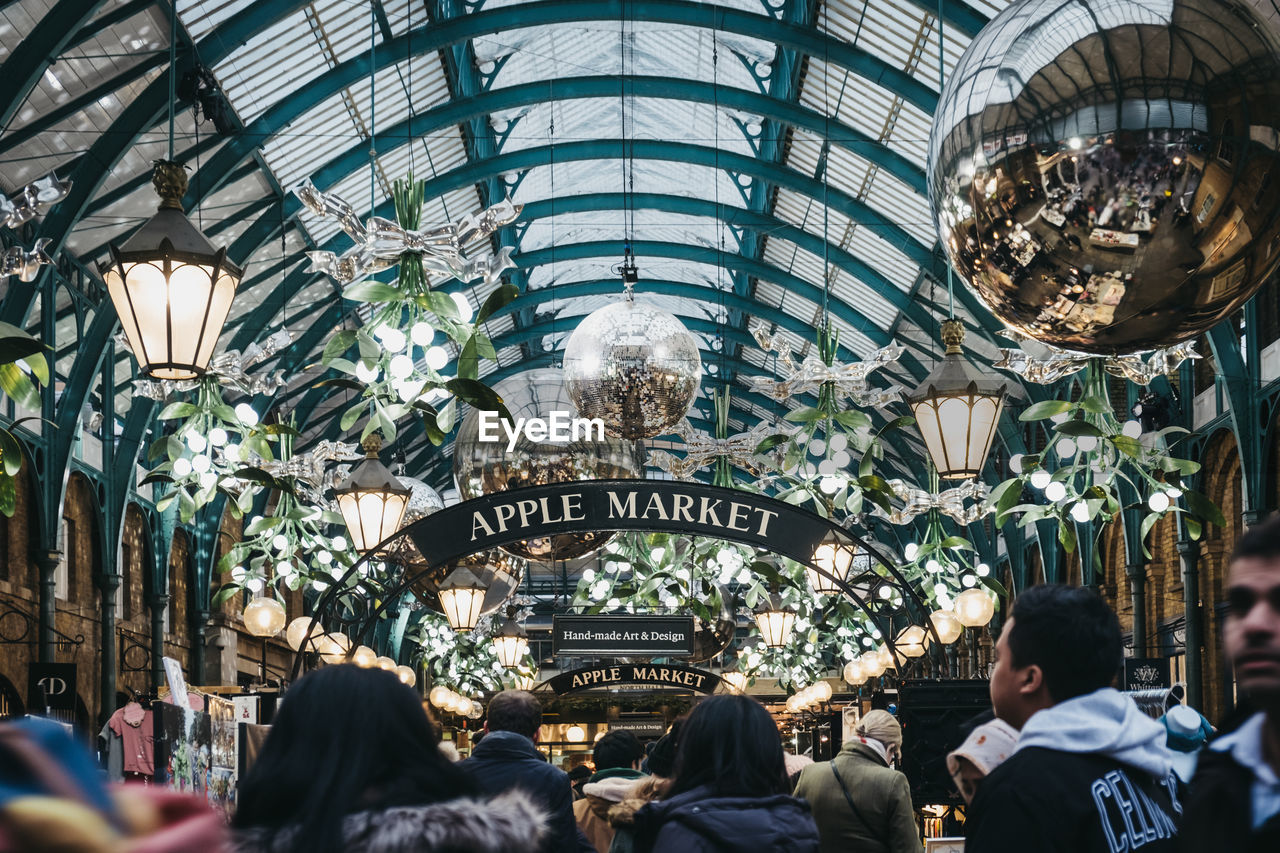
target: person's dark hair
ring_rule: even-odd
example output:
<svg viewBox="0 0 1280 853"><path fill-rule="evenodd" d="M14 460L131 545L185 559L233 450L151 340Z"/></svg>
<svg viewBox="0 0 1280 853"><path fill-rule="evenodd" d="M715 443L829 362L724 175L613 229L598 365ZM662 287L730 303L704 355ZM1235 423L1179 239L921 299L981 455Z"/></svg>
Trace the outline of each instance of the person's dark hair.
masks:
<svg viewBox="0 0 1280 853"><path fill-rule="evenodd" d="M709 697L692 710L680 732L673 783L668 798L701 786L709 786L714 796L748 796L755 797L790 793L779 732L775 721L758 701L744 695L721 695Z"/></svg>
<svg viewBox="0 0 1280 853"><path fill-rule="evenodd" d="M1042 670L1045 685L1053 702L1061 702L1111 685L1122 665L1123 655L1120 625L1114 612L1092 588L1062 585L1037 585L1028 588L1015 599L1012 611L1012 628L1008 641L1013 666L1020 668L1035 664Z"/></svg>
<svg viewBox="0 0 1280 853"><path fill-rule="evenodd" d="M530 692L517 690L504 690L493 697L487 708L487 723L489 731L510 731L532 738L540 728L542 720L542 711L540 702Z"/></svg>
<svg viewBox="0 0 1280 853"><path fill-rule="evenodd" d="M670 778L674 773L675 763L680 735L685 718L681 717L674 721L669 729L654 745L647 758L647 772L665 778Z"/></svg>
<svg viewBox="0 0 1280 853"><path fill-rule="evenodd" d="M640 741L632 732L624 730L610 730L595 745L593 751L593 761L596 772L616 768L629 768L644 756L644 748Z"/></svg>
<svg viewBox="0 0 1280 853"><path fill-rule="evenodd" d="M347 664L325 667L309 674L289 688L260 753L238 786L238 804L232 827L287 832L289 848L294 851L343 851L342 820L348 813L438 802L474 793L474 784L438 750L439 739L420 697L390 672Z"/></svg>
<svg viewBox="0 0 1280 853"><path fill-rule="evenodd" d="M1233 562L1238 559L1253 558L1268 560L1280 558L1280 512L1265 520L1248 528L1238 540L1230 558Z"/></svg>

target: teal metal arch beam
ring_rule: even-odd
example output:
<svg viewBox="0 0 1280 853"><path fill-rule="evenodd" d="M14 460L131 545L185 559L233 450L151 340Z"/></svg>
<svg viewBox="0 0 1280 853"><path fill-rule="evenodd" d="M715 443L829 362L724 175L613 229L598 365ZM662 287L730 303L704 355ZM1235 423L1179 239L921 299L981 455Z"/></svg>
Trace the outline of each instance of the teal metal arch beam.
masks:
<svg viewBox="0 0 1280 853"><path fill-rule="evenodd" d="M40 78L75 37L80 28L90 20L107 0L60 0L39 21L34 29L23 37L0 68L0 79L6 83L0 93L0 128L7 127Z"/></svg>

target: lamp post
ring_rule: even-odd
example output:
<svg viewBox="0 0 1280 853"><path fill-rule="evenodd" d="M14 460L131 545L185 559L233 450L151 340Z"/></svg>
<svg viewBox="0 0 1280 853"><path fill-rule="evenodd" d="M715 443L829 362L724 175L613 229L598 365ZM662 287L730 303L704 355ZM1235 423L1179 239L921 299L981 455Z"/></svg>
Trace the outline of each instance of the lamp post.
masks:
<svg viewBox="0 0 1280 853"><path fill-rule="evenodd" d="M472 630L478 622L487 587L476 575L466 568L457 568L438 586L437 593L444 613L449 624L455 631L463 632Z"/></svg>
<svg viewBox="0 0 1280 853"><path fill-rule="evenodd" d="M979 476L993 440L1009 387L1005 380L985 376L964 358L961 346L964 336L962 321L951 319L942 323L941 335L946 351L942 360L916 390L906 397L939 476L945 479L965 479Z"/></svg>
<svg viewBox="0 0 1280 853"><path fill-rule="evenodd" d="M362 444L367 456L334 491L339 508L352 539L353 547L362 553L376 546L398 530L404 517L411 491L386 468L378 457L382 439L375 433L368 436Z"/></svg>

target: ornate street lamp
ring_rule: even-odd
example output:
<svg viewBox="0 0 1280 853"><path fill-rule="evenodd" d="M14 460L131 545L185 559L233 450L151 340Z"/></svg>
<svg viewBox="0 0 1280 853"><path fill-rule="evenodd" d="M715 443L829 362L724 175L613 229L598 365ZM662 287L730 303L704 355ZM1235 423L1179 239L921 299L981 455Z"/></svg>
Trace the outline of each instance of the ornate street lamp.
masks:
<svg viewBox="0 0 1280 853"><path fill-rule="evenodd" d="M809 584L814 593L821 595L836 595L841 591L837 581L841 583L846 582L858 549L854 543L832 530L827 533L814 551L813 562L835 578L829 577L807 566L805 570Z"/></svg>
<svg viewBox="0 0 1280 853"><path fill-rule="evenodd" d="M783 647L789 642L796 614L794 610L786 607L775 588L761 603L754 614L758 627L766 646L774 649Z"/></svg>
<svg viewBox="0 0 1280 853"><path fill-rule="evenodd" d="M335 487L335 497L346 525L351 535L354 548L359 552L364 552L376 546L398 530L405 515L411 491L384 466L378 457L382 439L375 433L368 436L362 445L368 456L353 470L347 479Z"/></svg>
<svg viewBox="0 0 1280 853"><path fill-rule="evenodd" d="M985 591L977 587L965 590L955 597L953 608L958 620L963 626L971 628L983 627L994 617L995 603Z"/></svg>
<svg viewBox="0 0 1280 853"><path fill-rule="evenodd" d="M471 631L478 622L487 587L477 576L465 567L461 567L454 570L437 588L438 597L447 620L455 631Z"/></svg>
<svg viewBox="0 0 1280 853"><path fill-rule="evenodd" d="M517 667L522 661L529 649L529 643L526 630L515 618L518 608L510 605L507 609L507 619L492 639L496 655L500 663L505 667L509 669Z"/></svg>
<svg viewBox="0 0 1280 853"><path fill-rule="evenodd" d="M961 346L964 336L962 321L951 319L943 321L941 334L946 351L942 360L916 390L906 398L939 476L945 479L965 479L979 476L993 440L1009 386L1002 378L983 375L964 358Z"/></svg>
<svg viewBox="0 0 1280 853"><path fill-rule="evenodd" d="M275 598L263 596L254 599L246 606L243 612L244 624L251 635L259 637L272 637L278 634L285 626L287 618L285 608Z"/></svg>

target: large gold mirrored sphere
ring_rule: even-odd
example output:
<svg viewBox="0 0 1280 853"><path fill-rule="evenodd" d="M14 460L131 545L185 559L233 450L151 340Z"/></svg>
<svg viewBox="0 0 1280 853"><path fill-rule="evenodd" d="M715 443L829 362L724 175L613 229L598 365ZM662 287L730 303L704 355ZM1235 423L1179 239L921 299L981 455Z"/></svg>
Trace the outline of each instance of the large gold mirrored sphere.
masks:
<svg viewBox="0 0 1280 853"><path fill-rule="evenodd" d="M489 419L488 437L497 436L496 440L480 440L481 413L473 408L460 423L453 454L454 475L461 499L468 500L492 493L555 483L607 479L631 479L643 476L643 450L634 442L579 432L575 439L570 428L568 441L559 440L552 434L544 441L533 441L524 430L515 438L513 446L505 428ZM562 371L546 368L522 372L498 383L493 387L515 419L539 418L550 423L556 411L574 418L576 410L566 390ZM545 561L571 559L591 553L609 541L611 532L566 533L504 545L504 550L521 557Z"/></svg>
<svg viewBox="0 0 1280 853"><path fill-rule="evenodd" d="M582 417L602 419L608 434L628 439L643 439L667 433L685 417L698 390L702 369L697 341L678 318L661 308L625 297L584 317L565 344L564 373L569 394Z"/></svg>
<svg viewBox="0 0 1280 853"><path fill-rule="evenodd" d="M1222 0L1165 0L1155 3L1096 0L1024 0L1008 6L977 35L947 80L935 118L928 163L930 196L939 236L953 266L988 307L1007 325L1051 346L1100 354L1130 353L1164 347L1193 337L1225 318L1253 294L1280 262L1280 40L1247 4Z"/></svg>

